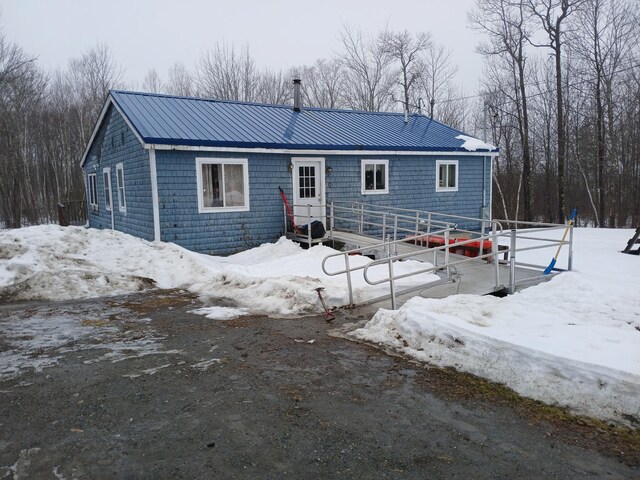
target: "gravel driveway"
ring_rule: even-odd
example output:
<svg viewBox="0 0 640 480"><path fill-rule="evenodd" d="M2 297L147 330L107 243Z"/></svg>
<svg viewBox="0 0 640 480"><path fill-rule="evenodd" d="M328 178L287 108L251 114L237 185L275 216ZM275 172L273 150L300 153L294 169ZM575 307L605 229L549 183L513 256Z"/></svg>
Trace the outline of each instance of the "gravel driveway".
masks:
<svg viewBox="0 0 640 480"><path fill-rule="evenodd" d="M546 409L497 393L483 382L455 372L424 367L374 348L327 334L331 330L364 317L364 311L343 313L329 326L321 316L298 319L240 318L226 322L188 313L201 305L197 299L183 292L154 292L131 296L78 302L0 305L0 478L104 479L217 478L297 479L556 478L640 478L638 451L624 452L625 434L572 420L537 413Z"/></svg>

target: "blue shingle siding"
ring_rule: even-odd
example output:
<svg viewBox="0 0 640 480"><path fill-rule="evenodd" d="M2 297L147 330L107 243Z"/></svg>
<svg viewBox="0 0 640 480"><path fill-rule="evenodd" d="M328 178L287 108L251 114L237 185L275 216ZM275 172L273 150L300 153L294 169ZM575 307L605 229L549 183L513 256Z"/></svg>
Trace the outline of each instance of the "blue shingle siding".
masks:
<svg viewBox="0 0 640 480"><path fill-rule="evenodd" d="M266 242L273 241L283 234L284 229L281 198L277 187L281 185L291 198L291 175L288 170L290 156L273 154L249 154L173 151L157 151L156 162L158 182L161 240L173 242L194 251L213 254L228 254L243 250ZM198 213L198 205L196 175L196 158L247 158L248 162L250 211L242 212L218 212Z"/></svg>
<svg viewBox="0 0 640 480"><path fill-rule="evenodd" d="M106 115L90 149L84 166L85 178L90 173L97 173L98 200L99 208L97 212L89 210L89 226L96 228L111 228L111 212L106 210L104 187L103 168L111 167L111 186L114 222L115 229L133 235L149 240L153 240L153 224L149 159L149 155L117 110L110 108ZM123 163L125 190L126 213L120 212L118 200L116 165L121 162Z"/></svg>
<svg viewBox="0 0 640 480"><path fill-rule="evenodd" d="M332 171L327 177L327 201L360 202L389 207L411 209L478 218L480 217L483 197L482 166L483 157L459 156L439 156L435 154L426 156L376 156L375 159L385 159L389 161L389 194L363 195L361 191L361 157L355 156L327 157L327 167L331 167ZM458 190L454 192L436 192L436 160L457 160L459 169L458 180ZM479 229L478 222L457 221L461 228ZM489 190L485 201L489 204ZM455 221L450 219L442 218L442 220ZM490 178L487 170L487 179Z"/></svg>
<svg viewBox="0 0 640 480"><path fill-rule="evenodd" d="M158 151L156 157L159 197L161 238L195 251L213 254L228 254L274 240L283 234L283 214L282 201L277 187L281 185L291 202L292 198L292 175L287 169L293 155L285 154L257 154L180 151ZM392 207L424 210L479 218L482 206L482 157L448 156L381 156L376 158L389 159L389 194L361 195L361 156L325 156L325 166L332 169L326 177L327 201L361 202ZM250 212L231 212L199 213L196 180L196 158L248 158L250 201ZM436 192L436 163L438 159L459 160L458 192ZM479 224L460 222L460 226L477 229Z"/></svg>

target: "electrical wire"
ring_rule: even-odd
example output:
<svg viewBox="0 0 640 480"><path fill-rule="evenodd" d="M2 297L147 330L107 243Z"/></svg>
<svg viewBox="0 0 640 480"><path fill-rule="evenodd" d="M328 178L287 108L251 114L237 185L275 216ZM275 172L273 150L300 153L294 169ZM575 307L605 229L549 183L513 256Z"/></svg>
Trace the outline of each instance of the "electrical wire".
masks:
<svg viewBox="0 0 640 480"><path fill-rule="evenodd" d="M437 103L448 103L475 98L483 98L485 94L476 94L450 99L442 100ZM640 64L633 64L610 73L613 74L622 73L640 68ZM595 81L598 77L589 77L591 78L584 79L565 85L567 87L571 87ZM528 95L527 99L533 98L550 93L556 92L554 87L546 90ZM531 87L540 86L540 82L533 83L525 83L525 87ZM491 106L496 107L507 105L513 102L505 102L497 104L491 104Z"/></svg>

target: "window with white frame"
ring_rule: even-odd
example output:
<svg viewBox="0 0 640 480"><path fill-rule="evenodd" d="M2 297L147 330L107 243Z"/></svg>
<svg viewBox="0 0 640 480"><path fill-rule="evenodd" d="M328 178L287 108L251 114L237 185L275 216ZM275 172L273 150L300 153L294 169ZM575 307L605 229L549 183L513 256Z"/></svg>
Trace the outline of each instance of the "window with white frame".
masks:
<svg viewBox="0 0 640 480"><path fill-rule="evenodd" d="M89 200L89 204L93 212L98 210L97 177L96 173L88 174Z"/></svg>
<svg viewBox="0 0 640 480"><path fill-rule="evenodd" d="M112 208L111 189L110 168L103 168L103 185L105 201L105 209L111 212Z"/></svg>
<svg viewBox="0 0 640 480"><path fill-rule="evenodd" d="M445 191L458 191L458 160L438 160L436 163L436 191L442 192Z"/></svg>
<svg viewBox="0 0 640 480"><path fill-rule="evenodd" d="M248 160L246 159L196 158L196 166L198 197L198 208L200 213L227 211L249 211L249 203Z"/></svg>
<svg viewBox="0 0 640 480"><path fill-rule="evenodd" d="M119 211L125 213L126 213L126 205L125 184L124 177L123 164L121 163L116 164L117 188L117 192Z"/></svg>
<svg viewBox="0 0 640 480"><path fill-rule="evenodd" d="M388 194L388 181L389 175L388 160L361 160L361 190L362 194Z"/></svg>

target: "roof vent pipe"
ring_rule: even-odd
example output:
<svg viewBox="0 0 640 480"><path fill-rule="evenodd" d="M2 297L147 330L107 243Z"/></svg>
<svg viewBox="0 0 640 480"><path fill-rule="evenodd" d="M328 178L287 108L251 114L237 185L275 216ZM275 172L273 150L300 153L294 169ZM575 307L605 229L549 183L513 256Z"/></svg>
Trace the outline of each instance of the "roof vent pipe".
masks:
<svg viewBox="0 0 640 480"><path fill-rule="evenodd" d="M296 77L293 81L294 106L294 108L293 108L295 112L300 112L301 108L301 80L297 78Z"/></svg>

